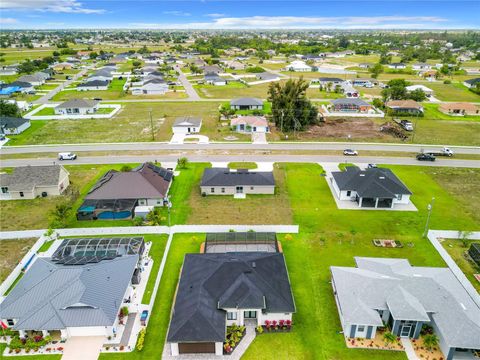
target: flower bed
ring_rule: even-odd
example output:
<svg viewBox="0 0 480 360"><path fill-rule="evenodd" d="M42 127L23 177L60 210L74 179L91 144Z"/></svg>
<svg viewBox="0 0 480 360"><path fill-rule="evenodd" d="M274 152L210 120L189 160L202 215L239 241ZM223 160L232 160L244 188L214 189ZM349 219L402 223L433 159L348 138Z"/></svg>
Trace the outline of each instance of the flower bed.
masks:
<svg viewBox="0 0 480 360"><path fill-rule="evenodd" d="M403 245L400 241L396 240L382 239L375 239L373 240L372 240L374 245L378 247L396 248L400 248L404 246Z"/></svg>
<svg viewBox="0 0 480 360"><path fill-rule="evenodd" d="M224 343L223 352L224 355L231 355L237 346L238 346L245 335L246 334L246 330L245 326L239 326L235 324L232 325L227 327L227 330L226 339Z"/></svg>
<svg viewBox="0 0 480 360"><path fill-rule="evenodd" d="M290 332L292 327L292 321L290 320L279 320L278 322L275 320L271 321L266 319L265 324L266 325L259 326L255 329L257 334L261 334L265 332Z"/></svg>

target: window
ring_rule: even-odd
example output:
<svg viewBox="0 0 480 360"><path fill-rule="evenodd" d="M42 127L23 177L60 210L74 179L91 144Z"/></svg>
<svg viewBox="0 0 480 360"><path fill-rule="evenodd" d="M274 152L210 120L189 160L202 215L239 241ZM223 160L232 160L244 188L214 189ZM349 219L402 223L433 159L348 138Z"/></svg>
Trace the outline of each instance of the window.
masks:
<svg viewBox="0 0 480 360"><path fill-rule="evenodd" d="M351 196L351 191L347 191L347 196Z"/></svg>
<svg viewBox="0 0 480 360"><path fill-rule="evenodd" d="M254 190L254 187L252 186L251 185L250 190Z"/></svg>
<svg viewBox="0 0 480 360"><path fill-rule="evenodd" d="M19 192L20 197L24 197L24 192Z"/></svg>
<svg viewBox="0 0 480 360"><path fill-rule="evenodd" d="M3 194L7 194L8 192L8 187L3 187L2 186L1 191Z"/></svg>
<svg viewBox="0 0 480 360"><path fill-rule="evenodd" d="M237 312L227 312L227 320L237 320Z"/></svg>
<svg viewBox="0 0 480 360"><path fill-rule="evenodd" d="M402 194L398 194L397 196L397 200L402 200Z"/></svg>
<svg viewBox="0 0 480 360"><path fill-rule="evenodd" d="M215 191L215 189L213 188L211 188L211 193L214 193Z"/></svg>
<svg viewBox="0 0 480 360"><path fill-rule="evenodd" d="M9 326L13 326L14 324L14 320L12 319L7 319L7 325Z"/></svg>
<svg viewBox="0 0 480 360"><path fill-rule="evenodd" d="M224 193L225 193L225 188L221 188L221 192Z"/></svg>
<svg viewBox="0 0 480 360"><path fill-rule="evenodd" d="M360 332L364 332L365 330L365 326L358 326L358 327L357 331Z"/></svg>

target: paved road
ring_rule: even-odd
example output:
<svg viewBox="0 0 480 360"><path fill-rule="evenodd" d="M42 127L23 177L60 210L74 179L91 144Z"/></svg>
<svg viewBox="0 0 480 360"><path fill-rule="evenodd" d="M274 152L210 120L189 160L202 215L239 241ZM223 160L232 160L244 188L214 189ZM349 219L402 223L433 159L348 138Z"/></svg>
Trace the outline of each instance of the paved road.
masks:
<svg viewBox="0 0 480 360"><path fill-rule="evenodd" d="M301 150L310 151L333 150L341 151L346 148L352 148L358 150L362 156L361 151L402 152L420 152L422 149L432 151L440 150L442 146L434 145L412 144L372 143L332 142L299 143L285 142L263 144L241 143L220 143L198 144L172 144L165 142L139 142L137 143L110 143L104 144L100 143L90 144L65 144L18 146L6 146L0 149L0 154L42 153L43 152L64 152L71 151L75 152L88 151L126 151L130 150L143 151L168 150L239 150L290 151ZM451 146L454 152L460 154L475 154L480 155L480 147L468 146Z"/></svg>
<svg viewBox="0 0 480 360"><path fill-rule="evenodd" d="M85 74L89 69L90 68L85 68L76 74L72 76L71 80L67 80L54 89L49 92L33 102L35 104L45 104L49 102L49 100L59 92L63 90L64 88L69 86L69 85L77 80Z"/></svg>
<svg viewBox="0 0 480 360"><path fill-rule="evenodd" d="M200 97L184 74L181 69L177 64L174 68L178 73L179 74L178 78L181 82L185 90L189 97L185 100L190 101L196 101L200 100Z"/></svg>
<svg viewBox="0 0 480 360"><path fill-rule="evenodd" d="M434 162L419 162L412 158L396 157L364 157L360 156L355 158L343 156L313 155L189 155L188 159L193 162L241 162L245 161L250 162L294 162L298 163L309 162L334 162L339 163L344 162L389 164L394 165L411 165L455 167L480 168L480 160L469 160L439 159ZM100 164L135 163L150 161L167 162L174 162L178 159L178 155L141 155L139 156L110 156L80 157L76 160L71 162L62 162L62 164L69 165ZM1 167L14 167L30 165L49 165L53 163L58 163L57 158L40 158L18 159L2 160Z"/></svg>

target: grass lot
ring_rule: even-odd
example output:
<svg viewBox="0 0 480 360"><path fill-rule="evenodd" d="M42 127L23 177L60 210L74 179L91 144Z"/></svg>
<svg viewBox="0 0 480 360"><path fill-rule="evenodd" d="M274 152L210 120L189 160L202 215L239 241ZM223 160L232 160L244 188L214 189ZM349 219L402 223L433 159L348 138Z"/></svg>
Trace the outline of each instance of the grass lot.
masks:
<svg viewBox="0 0 480 360"><path fill-rule="evenodd" d="M419 118L416 131L414 138L414 143L437 144L444 144L467 145L478 146L480 143L479 135L480 127L480 122L468 121L460 121L456 120L452 121L427 119L423 118Z"/></svg>
<svg viewBox="0 0 480 360"><path fill-rule="evenodd" d="M438 104L428 103L423 103L424 111L424 118L431 119L445 120L456 121L480 121L480 116L472 116L474 115L466 116L451 116L440 111Z"/></svg>
<svg viewBox="0 0 480 360"><path fill-rule="evenodd" d="M473 241L468 241L468 247L463 247L462 241L454 239L450 239L442 242L441 244L449 254L479 293L480 291L480 282L472 275L480 273L480 269L471 259L468 255L468 250Z"/></svg>
<svg viewBox="0 0 480 360"><path fill-rule="evenodd" d="M48 251L51 246L54 242L54 240L49 240L51 241L46 241L40 248L37 252L38 253L44 252Z"/></svg>
<svg viewBox="0 0 480 360"><path fill-rule="evenodd" d="M293 214L294 222L299 224L301 232L290 240L281 239L288 266L297 308L292 332L283 334L265 334L257 337L242 359L380 359L406 359L405 353L346 349L342 336L337 332L341 329L329 279L329 267L333 265L342 266L354 266L354 256L407 257L415 266L444 266L443 260L435 251L428 240L422 239L421 235L427 214L425 209L432 196L437 197L431 220L432 228L453 229L461 228L473 229L479 225L463 208L459 200L468 190L459 179L463 179L464 173L452 173L452 179L456 179L457 187L448 191L440 186L438 174L444 169L396 166L392 168L414 193L412 199L420 211L415 212L359 211L338 210L324 178L320 177L321 167L315 164L280 164L277 168L285 173L285 184ZM154 311L148 328L144 351L140 353L101 355L102 360L154 359L160 356L168 325L173 297L185 253L198 252L201 242L205 240L203 235L177 234L173 240L160 286ZM389 238L413 243L413 247L387 249L374 247L370 241L375 238Z"/></svg>
<svg viewBox="0 0 480 360"><path fill-rule="evenodd" d="M33 245L37 240L37 238L28 238L24 239L16 239L0 240L0 283L2 283L8 276L18 263Z"/></svg>
<svg viewBox="0 0 480 360"><path fill-rule="evenodd" d="M227 165L231 169L255 169L257 168L257 164L254 162L231 162Z"/></svg>
<svg viewBox="0 0 480 360"><path fill-rule="evenodd" d="M440 100L445 101L455 101L476 102L480 102L480 96L468 90L469 89L460 83L445 84L441 83L429 83L425 85L433 90L434 90L434 96Z"/></svg>
<svg viewBox="0 0 480 360"><path fill-rule="evenodd" d="M152 270L149 277L142 300L142 304L147 304L150 302L156 278L162 259L166 245L168 235L162 234L156 235L143 235L146 242L151 241L152 245L149 252L149 255L154 261Z"/></svg>
<svg viewBox="0 0 480 360"><path fill-rule="evenodd" d="M45 107L36 113L35 116L48 116L55 115L54 107Z"/></svg>
<svg viewBox="0 0 480 360"><path fill-rule="evenodd" d="M225 86L203 85L194 85L194 87L198 93L202 98L208 98L229 99L239 97L257 97L263 99L267 98L267 92L269 84L265 83L256 85L248 86L242 83L237 82L233 82Z"/></svg>
<svg viewBox="0 0 480 360"><path fill-rule="evenodd" d="M37 133L41 133L43 131L41 130L48 122L48 120L36 120L31 122L31 126L26 130L22 133L18 135L8 135L9 139L8 146L12 145L21 145L35 143L35 138Z"/></svg>

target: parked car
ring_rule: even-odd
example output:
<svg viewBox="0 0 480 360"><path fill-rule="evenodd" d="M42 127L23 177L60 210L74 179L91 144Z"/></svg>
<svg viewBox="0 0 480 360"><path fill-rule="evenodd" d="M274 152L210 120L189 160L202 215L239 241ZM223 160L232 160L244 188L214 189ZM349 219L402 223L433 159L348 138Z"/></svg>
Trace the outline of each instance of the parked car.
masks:
<svg viewBox="0 0 480 360"><path fill-rule="evenodd" d="M144 310L141 315L140 320L142 326L146 326L146 322L148 315L148 310Z"/></svg>
<svg viewBox="0 0 480 360"><path fill-rule="evenodd" d="M351 149L345 149L343 152L344 155L349 156L357 156L358 154L359 153L355 150Z"/></svg>
<svg viewBox="0 0 480 360"><path fill-rule="evenodd" d="M427 153L421 153L416 155L416 159L419 161L435 161L435 159L436 159L434 155Z"/></svg>
<svg viewBox="0 0 480 360"><path fill-rule="evenodd" d="M95 98L92 100L98 101L102 101L102 98Z"/></svg>
<svg viewBox="0 0 480 360"><path fill-rule="evenodd" d="M72 76L67 75L66 78L66 80L71 80L72 78Z"/></svg>
<svg viewBox="0 0 480 360"><path fill-rule="evenodd" d="M74 153L69 152L65 153L60 153L58 154L58 158L60 161L65 160L73 160L77 159L77 155Z"/></svg>
<svg viewBox="0 0 480 360"><path fill-rule="evenodd" d="M377 165L372 163L371 163L367 165L367 168L377 168Z"/></svg>

